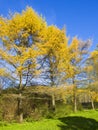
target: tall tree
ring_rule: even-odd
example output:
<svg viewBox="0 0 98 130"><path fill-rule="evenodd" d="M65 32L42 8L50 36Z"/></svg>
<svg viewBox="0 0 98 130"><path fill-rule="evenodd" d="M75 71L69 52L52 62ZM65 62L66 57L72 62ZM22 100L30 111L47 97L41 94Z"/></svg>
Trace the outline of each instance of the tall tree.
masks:
<svg viewBox="0 0 98 130"><path fill-rule="evenodd" d="M62 78L63 74L63 68L62 70L63 64L63 57L62 57L65 52L66 60L67 61L69 60L68 53L68 40L66 36L65 31L64 29L61 30L59 29L55 26L49 26L47 29L46 34L46 38L44 43L42 44L38 44L38 47L39 49L42 53L42 57L39 57L39 61L40 67L42 70L42 74L41 72L40 78L45 81L47 81L44 83L50 86L53 87L60 85ZM52 100L53 108L55 111L55 98L54 93L50 94L52 95ZM68 63L68 62L67 63L66 61L66 67L67 69Z"/></svg>
<svg viewBox="0 0 98 130"><path fill-rule="evenodd" d="M22 102L22 92L25 86L27 86L35 75L36 75L37 65L36 58L39 54L36 48L36 47L35 43L37 42L41 43L43 41L44 37L44 31L46 27L46 24L42 17L37 14L32 8L28 8L20 14L16 13L9 19L7 19L3 17L0 18L0 39L2 44L0 44L1 45L0 52L0 57L4 62L5 60L5 64L7 64L6 69L9 73L12 78L15 79L15 80L18 85L18 89L19 97L18 104L19 118L20 116L19 120L21 123L23 119Z"/></svg>
<svg viewBox="0 0 98 130"><path fill-rule="evenodd" d="M95 102L98 98L98 94L97 96L98 90L98 86L97 88L98 84L98 80L97 82L98 78L98 50L97 49L92 52L91 53L91 54L87 61L86 68L87 75L88 81L88 89L90 94L91 100L92 109L95 109L94 100Z"/></svg>
<svg viewBox="0 0 98 130"><path fill-rule="evenodd" d="M89 53L89 48L91 44L91 41L89 40L85 42L77 39L78 38L74 38L72 42L69 47L70 55L71 57L70 58L71 70L69 72L69 79L71 79L71 83L73 84L73 93L74 109L75 113L77 110L77 88L78 86L81 87L83 81L82 81L84 77L83 78L84 72L84 67L87 59L88 51Z"/></svg>

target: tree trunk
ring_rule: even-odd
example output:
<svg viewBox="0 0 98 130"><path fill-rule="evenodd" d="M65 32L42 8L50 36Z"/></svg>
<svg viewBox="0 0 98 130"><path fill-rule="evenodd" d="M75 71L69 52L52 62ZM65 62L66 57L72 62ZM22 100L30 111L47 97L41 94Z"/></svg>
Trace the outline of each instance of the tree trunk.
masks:
<svg viewBox="0 0 98 130"><path fill-rule="evenodd" d="M73 92L74 104L74 112L77 112L77 86L76 88L74 77L73 79L73 87L74 85Z"/></svg>
<svg viewBox="0 0 98 130"><path fill-rule="evenodd" d="M77 112L77 102L76 95L76 91L74 94L74 112Z"/></svg>
<svg viewBox="0 0 98 130"><path fill-rule="evenodd" d="M19 118L19 122L22 123L23 121L23 113L21 113Z"/></svg>
<svg viewBox="0 0 98 130"><path fill-rule="evenodd" d="M18 111L19 119L19 123L22 123L23 121L23 114L22 101L22 95L23 94L19 93L18 106Z"/></svg>
<svg viewBox="0 0 98 130"><path fill-rule="evenodd" d="M21 93L22 89L22 72L20 72L20 79L19 90L19 94L18 105L18 109L19 121L21 124L23 121L23 112L22 99L22 91Z"/></svg>
<svg viewBox="0 0 98 130"><path fill-rule="evenodd" d="M56 107L55 98L54 94L52 94L52 110L55 111Z"/></svg>
<svg viewBox="0 0 98 130"><path fill-rule="evenodd" d="M74 112L77 112L77 87L75 83L75 78L74 76L72 81L73 83L73 88L74 86L73 91L73 98L74 102L73 100L74 106Z"/></svg>
<svg viewBox="0 0 98 130"><path fill-rule="evenodd" d="M91 105L93 110L95 110L94 102L92 98L91 100Z"/></svg>

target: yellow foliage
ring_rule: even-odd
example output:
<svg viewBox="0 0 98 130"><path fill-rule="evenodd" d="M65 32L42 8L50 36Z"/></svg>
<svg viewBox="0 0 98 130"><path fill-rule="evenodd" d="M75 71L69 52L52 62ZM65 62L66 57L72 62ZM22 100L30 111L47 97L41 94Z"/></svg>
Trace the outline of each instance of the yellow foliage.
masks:
<svg viewBox="0 0 98 130"><path fill-rule="evenodd" d="M88 66L84 69L88 72L94 71L93 70L93 66L90 65Z"/></svg>
<svg viewBox="0 0 98 130"><path fill-rule="evenodd" d="M93 58L96 59L94 58L98 59L98 51L96 50L91 53L91 58Z"/></svg>
<svg viewBox="0 0 98 130"><path fill-rule="evenodd" d="M28 7L27 8L27 9L20 14L16 13L13 15L11 19L4 19L2 16L0 19L0 36L3 41L8 43L11 44L13 43L18 44L24 44L26 47L27 42L26 42L31 36L33 40L39 38L39 41L44 39L46 33L45 32L45 31L47 27L45 20L35 12L32 8ZM33 41L32 42L33 44Z"/></svg>
<svg viewBox="0 0 98 130"><path fill-rule="evenodd" d="M80 63L81 57L79 47L79 41L75 36L73 39L70 45L68 45L68 39L65 32L65 29L62 29L62 30L55 26L54 25L48 26L44 19L39 15L32 9L33 8L28 7L21 13L22 14L16 13L10 18L12 19L6 19L2 17L0 17L0 38L4 44L4 48L0 48L0 57L8 63L13 66L15 70L14 72L18 77L24 73L24 72L28 73L29 70L32 74L34 72L37 76L39 73L39 71L36 71L38 66L37 62L37 58L42 56L46 56L49 59L50 63L50 71L53 72L51 75L55 77L58 75L64 78L65 79L69 78L73 78L75 75L79 73L79 71L76 65L79 61ZM66 88L58 88L60 89L56 89L56 91L58 94L63 93L65 98L65 91L62 91ZM55 93L55 88L54 86L51 90L51 93ZM75 64L71 63L74 58Z"/></svg>

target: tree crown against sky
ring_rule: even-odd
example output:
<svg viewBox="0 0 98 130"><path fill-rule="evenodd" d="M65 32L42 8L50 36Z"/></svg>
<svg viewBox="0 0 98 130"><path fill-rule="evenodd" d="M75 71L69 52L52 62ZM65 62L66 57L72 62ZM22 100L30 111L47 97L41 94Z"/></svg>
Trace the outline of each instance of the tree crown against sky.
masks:
<svg viewBox="0 0 98 130"><path fill-rule="evenodd" d="M75 62L79 62L82 52L87 50L91 42L84 42L80 41L75 37L70 45L68 45L68 39L65 32L65 29L60 29L57 27L53 25L49 26L42 17L43 16L38 15L32 8L28 7L27 8L24 12L23 10L21 14L17 13L16 13L10 17L12 18L9 19L2 17L0 19L1 28L0 33L0 37L2 42L1 47L2 45L1 52L1 56L3 60L4 60L14 68L12 72L18 73L12 76L14 76L18 75L18 77L23 70L24 72L22 73L27 73L27 77L28 78L28 72L30 68L30 66L35 67L36 70L37 61L35 59L40 56L44 57L44 61L45 61L44 65L48 70L46 70L48 75L49 76L53 79L50 80L54 80L56 77L56 73L61 73L62 77L63 76L65 72L65 75L69 74L69 78L74 75L75 71L74 67L75 64L69 62L72 60ZM52 76L54 75L54 77L50 76L52 72ZM28 80L26 78L26 83L27 81ZM48 68L47 68L47 64L48 64ZM64 73L62 72L65 71ZM26 74L22 74L25 75L26 75Z"/></svg>
<svg viewBox="0 0 98 130"><path fill-rule="evenodd" d="M92 39L93 43L91 50L94 50L98 42L97 35L98 35L97 26L98 20L97 16L98 12L98 1L96 0L92 1L86 0L80 0L76 1L70 0L65 0L59 1L61 0L55 1L57 0L52 1L48 0L47 1L43 0L42 2L39 0L35 0L31 1L27 0L22 0L18 2L16 1L10 0L10 2L7 0L2 0L4 1L0 1L0 14L6 17L7 16L9 11L12 12L20 12L28 5L34 8L38 13L43 15L46 18L47 22L49 25L54 24L61 28L62 28L64 24L67 30L67 35L71 38L75 36L76 35L83 40Z"/></svg>

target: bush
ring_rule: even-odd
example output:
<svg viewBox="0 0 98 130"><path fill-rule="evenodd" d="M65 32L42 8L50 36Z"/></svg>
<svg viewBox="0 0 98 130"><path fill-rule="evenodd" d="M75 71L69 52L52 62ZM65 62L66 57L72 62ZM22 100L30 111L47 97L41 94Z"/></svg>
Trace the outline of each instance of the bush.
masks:
<svg viewBox="0 0 98 130"><path fill-rule="evenodd" d="M48 112L46 118L57 118L64 117L73 112L73 106L72 105L68 105L63 103L60 103L56 105L56 110L53 112L52 110L48 110L50 111Z"/></svg>
<svg viewBox="0 0 98 130"><path fill-rule="evenodd" d="M9 125L8 122L4 121L0 121L0 126L8 126Z"/></svg>
<svg viewBox="0 0 98 130"><path fill-rule="evenodd" d="M56 109L55 117L57 118L62 117L64 117L73 112L73 106L71 105L64 104L60 104Z"/></svg>

